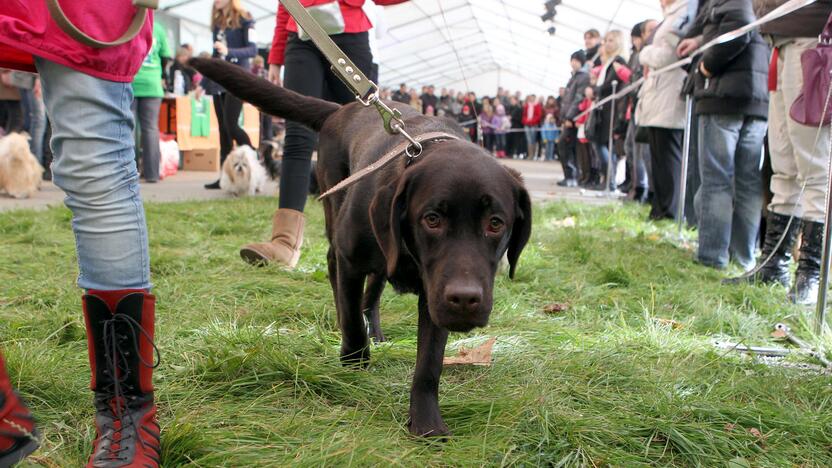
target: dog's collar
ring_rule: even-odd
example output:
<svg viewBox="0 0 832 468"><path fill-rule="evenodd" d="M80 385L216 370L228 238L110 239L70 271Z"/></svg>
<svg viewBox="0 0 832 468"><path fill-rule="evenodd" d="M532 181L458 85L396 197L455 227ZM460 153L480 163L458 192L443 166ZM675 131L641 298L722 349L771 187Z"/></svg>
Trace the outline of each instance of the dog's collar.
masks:
<svg viewBox="0 0 832 468"><path fill-rule="evenodd" d="M363 178L384 167L401 155L404 155L407 149L412 143L409 141L404 141L395 147L381 158L375 162L356 172L340 182L320 196L319 200L323 199L337 192L341 191L354 184ZM413 139L420 143L424 143L451 140L458 140L459 136L444 132L430 132L419 135ZM409 158L408 163L412 162L413 158Z"/></svg>

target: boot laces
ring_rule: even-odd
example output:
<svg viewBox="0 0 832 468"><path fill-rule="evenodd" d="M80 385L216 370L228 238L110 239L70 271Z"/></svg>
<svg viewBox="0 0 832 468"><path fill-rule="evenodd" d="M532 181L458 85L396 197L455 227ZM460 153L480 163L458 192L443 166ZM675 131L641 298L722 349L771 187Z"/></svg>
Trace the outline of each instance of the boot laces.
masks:
<svg viewBox="0 0 832 468"><path fill-rule="evenodd" d="M124 443L130 439L130 435L122 435L126 427L132 427L138 435L138 431L132 411L129 411L130 401L134 401L137 397L133 394L136 387L130 383L130 368L128 359L131 351L125 349L124 345L128 338L132 338L133 349L141 364L149 368L154 369L158 367L161 361L159 350L148 333L138 321L128 315L122 314L115 314L112 319L103 321L103 335L106 372L110 375L112 382L104 387L102 391L106 396L102 398L107 401L106 409L99 409L113 415L114 419L112 423L104 425L104 433L109 433L111 429L113 436L102 436L111 442L109 453L109 459L127 461L119 455L130 447ZM140 353L138 340L140 335L147 339L154 351L156 357L155 362L147 362ZM144 448L144 443L141 437L136 437L140 445ZM112 448L117 444L119 448Z"/></svg>

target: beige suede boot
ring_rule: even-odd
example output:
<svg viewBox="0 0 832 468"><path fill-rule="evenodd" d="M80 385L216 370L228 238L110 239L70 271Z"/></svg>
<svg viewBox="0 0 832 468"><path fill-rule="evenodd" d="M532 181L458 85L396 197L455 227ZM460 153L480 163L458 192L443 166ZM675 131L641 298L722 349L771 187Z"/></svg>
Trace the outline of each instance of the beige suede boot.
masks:
<svg viewBox="0 0 832 468"><path fill-rule="evenodd" d="M243 247L240 252L241 257L246 261L254 265L263 265L273 263L284 265L292 269L297 265L300 255L300 251L303 241L305 218L303 213L292 209L279 209L274 213L273 221L272 242L250 244Z"/></svg>

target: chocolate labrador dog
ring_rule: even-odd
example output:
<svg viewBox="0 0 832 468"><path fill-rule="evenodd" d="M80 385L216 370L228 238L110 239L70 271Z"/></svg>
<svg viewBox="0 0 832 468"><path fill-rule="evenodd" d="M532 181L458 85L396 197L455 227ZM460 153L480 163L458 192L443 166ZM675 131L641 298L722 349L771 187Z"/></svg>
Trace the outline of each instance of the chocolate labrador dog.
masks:
<svg viewBox="0 0 832 468"><path fill-rule="evenodd" d="M338 321L342 334L341 359L344 364L367 365L370 355L368 334L362 311L378 307L378 298L387 280L397 291L418 294L418 336L416 368L411 391L409 431L417 436L440 436L450 433L439 412L438 389L448 331L466 332L486 325L491 311L494 280L501 258L507 253L512 279L519 257L530 236L532 221L531 201L518 173L501 166L490 154L466 139L460 127L452 121L421 115L409 107L390 102L401 109L408 133L415 136L433 132L446 132L460 138L425 143L423 153L409 165L404 155L353 185L324 199L326 233L330 243L328 255L329 277L335 298ZM301 95L265 81L228 62L210 59L191 59L192 66L236 96L259 107L263 112L302 123L320 133L317 174L322 193L401 144L403 138L386 133L376 109L355 103L344 106Z"/></svg>

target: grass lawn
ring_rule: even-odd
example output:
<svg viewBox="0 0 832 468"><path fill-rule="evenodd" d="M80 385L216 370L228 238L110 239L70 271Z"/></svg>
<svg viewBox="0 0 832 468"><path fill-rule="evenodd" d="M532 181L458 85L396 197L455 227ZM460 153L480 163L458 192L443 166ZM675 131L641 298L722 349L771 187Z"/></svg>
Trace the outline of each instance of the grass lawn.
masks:
<svg viewBox="0 0 832 468"><path fill-rule="evenodd" d="M443 373L439 399L444 417L454 435L445 444L410 438L406 429L409 388L416 352L416 297L384 292L381 323L390 342L374 347L369 370L343 369L338 362L339 335L325 261L326 243L320 204L310 202L305 249L297 272L248 267L237 257L240 244L265 238L275 201L261 198L205 203L149 204L148 211L157 312L157 340L163 360L156 374L164 466L240 467L261 466L577 466L832 467L832 376L796 365L810 360L794 357L784 366L772 366L711 347L714 337L756 345L773 344L769 335L775 322L786 321L800 336L818 343L811 333L811 312L787 304L783 288L721 286L722 273L693 264L691 252L675 246L673 226L644 223L646 212L635 206L590 207L557 203L537 206L532 240L522 256L515 281L500 274L490 326L468 335L451 334L448 354L497 336L492 367L448 367ZM77 467L85 462L94 435L87 356L69 212L58 208L40 212L22 211L0 214L0 342L13 379L39 419L45 442L32 461L34 466ZM550 303L568 303L567 310L552 315L541 312ZM562 227L559 221L573 216L577 227Z"/></svg>

